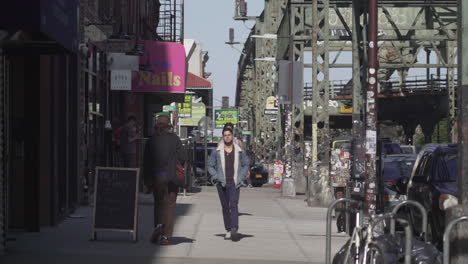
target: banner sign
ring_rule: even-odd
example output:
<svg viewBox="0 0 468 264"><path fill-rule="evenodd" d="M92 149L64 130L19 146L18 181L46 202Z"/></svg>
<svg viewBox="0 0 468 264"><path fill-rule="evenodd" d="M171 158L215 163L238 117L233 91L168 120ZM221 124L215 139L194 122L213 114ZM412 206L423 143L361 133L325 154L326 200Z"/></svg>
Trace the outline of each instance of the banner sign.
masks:
<svg viewBox="0 0 468 264"><path fill-rule="evenodd" d="M191 117L189 118L180 118L178 123L182 126L198 126L198 122L202 119L202 117L206 116L206 108L204 103L192 103L191 110Z"/></svg>
<svg viewBox="0 0 468 264"><path fill-rule="evenodd" d="M138 43L143 46L144 54L139 61L140 71L132 73L132 91L139 92L156 92L179 93L185 93L185 88L186 58L184 46L179 43L164 42L147 40L143 40Z"/></svg>
<svg viewBox="0 0 468 264"><path fill-rule="evenodd" d="M184 118L190 118L192 115L192 95L185 95L183 103L178 103L178 107L179 111L178 113L179 117Z"/></svg>
<svg viewBox="0 0 468 264"><path fill-rule="evenodd" d="M223 128L226 123L231 123L235 125L238 123L238 110L215 110L215 128Z"/></svg>
<svg viewBox="0 0 468 264"><path fill-rule="evenodd" d="M139 69L139 56L127 55L124 53L108 53L107 59L108 61L109 69L112 70L125 70L138 71Z"/></svg>

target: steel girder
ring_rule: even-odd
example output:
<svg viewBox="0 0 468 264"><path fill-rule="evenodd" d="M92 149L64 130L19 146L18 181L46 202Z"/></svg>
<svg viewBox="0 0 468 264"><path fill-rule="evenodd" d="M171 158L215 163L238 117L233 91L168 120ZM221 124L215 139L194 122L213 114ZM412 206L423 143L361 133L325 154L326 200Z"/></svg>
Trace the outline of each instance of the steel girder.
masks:
<svg viewBox="0 0 468 264"><path fill-rule="evenodd" d="M249 49L244 48L244 52L247 51L239 61L239 68L237 90L238 88L236 101L241 110L241 115L249 120L249 129L253 131L253 137L255 140L255 151L258 157L266 161L270 161L273 157L274 151L280 148L281 137L282 133L278 133L281 117L268 116L264 115L264 111L266 104L266 97L275 95L275 82L277 82L277 63L259 60L255 61L255 58L277 57L277 40L258 38L252 39L251 35L273 34L277 33L284 14L280 11L285 7L286 0L281 0L277 1L265 1L265 9L261 16L256 19L256 23L253 29L248 41L252 43L253 48ZM271 121L276 118L276 122Z"/></svg>

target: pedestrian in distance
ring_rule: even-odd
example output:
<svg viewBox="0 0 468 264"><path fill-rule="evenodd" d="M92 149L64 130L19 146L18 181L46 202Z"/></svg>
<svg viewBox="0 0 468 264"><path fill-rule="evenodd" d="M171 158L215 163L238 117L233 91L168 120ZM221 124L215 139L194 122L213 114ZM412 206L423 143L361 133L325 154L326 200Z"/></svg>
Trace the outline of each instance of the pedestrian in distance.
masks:
<svg viewBox="0 0 468 264"><path fill-rule="evenodd" d="M157 118L154 135L150 137L146 144L144 152L144 170L145 192L150 189L152 190L154 199L154 231L150 239L151 243L156 243L162 245L170 245L170 239L173 233L176 202L179 186L175 183L176 175L176 168L177 164L184 164L186 157L180 138L174 132L168 116L162 115Z"/></svg>
<svg viewBox="0 0 468 264"><path fill-rule="evenodd" d="M240 189L242 182L246 176L249 168L249 160L246 154L239 145L235 144L233 140L233 132L231 128L224 128L222 134L223 140L219 145L216 150L212 152L209 160L208 169L213 183L217 189L222 208L224 225L226 232L224 239L228 240L237 241L240 239L238 232L239 226L239 218L238 205L240 194Z"/></svg>
<svg viewBox="0 0 468 264"><path fill-rule="evenodd" d="M246 153L249 159L249 169L247 175L245 179L246 184L248 188L252 188L251 171L251 170L255 165L255 154L251 145L250 144Z"/></svg>
<svg viewBox="0 0 468 264"><path fill-rule="evenodd" d="M121 130L120 141L120 149L122 157L123 165L125 167L137 167L136 161L137 145L136 147L137 141L140 137L138 134L137 129L136 118L133 116L129 116L125 124Z"/></svg>

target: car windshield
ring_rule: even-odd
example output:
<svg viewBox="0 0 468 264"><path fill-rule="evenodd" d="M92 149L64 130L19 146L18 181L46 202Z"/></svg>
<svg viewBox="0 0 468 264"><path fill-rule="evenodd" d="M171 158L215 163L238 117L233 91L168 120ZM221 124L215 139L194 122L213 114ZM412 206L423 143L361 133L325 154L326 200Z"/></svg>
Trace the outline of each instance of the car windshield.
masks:
<svg viewBox="0 0 468 264"><path fill-rule="evenodd" d="M402 146L401 147L401 148L404 154L411 154L413 153L413 149L412 147Z"/></svg>
<svg viewBox="0 0 468 264"><path fill-rule="evenodd" d="M385 154L402 154L403 152L401 148L398 144L394 143L384 143L383 145L382 152Z"/></svg>
<svg viewBox="0 0 468 264"><path fill-rule="evenodd" d="M384 177L384 181L392 181L396 182L397 181L401 178L406 178L410 176L414 164L414 160L410 159L403 159L399 160L390 160L384 161L384 167L383 171Z"/></svg>

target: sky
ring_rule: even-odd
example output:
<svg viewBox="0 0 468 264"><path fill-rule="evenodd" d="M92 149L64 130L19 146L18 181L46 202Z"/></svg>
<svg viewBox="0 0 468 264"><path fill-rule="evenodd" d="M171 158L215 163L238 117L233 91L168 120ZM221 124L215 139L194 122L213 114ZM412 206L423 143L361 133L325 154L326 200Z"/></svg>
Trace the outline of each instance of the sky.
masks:
<svg viewBox="0 0 468 264"><path fill-rule="evenodd" d="M214 90L214 97L213 102L214 106L221 106L221 100L222 96L229 96L230 100L230 106L235 105L235 99L237 68L240 52L243 48L243 44L234 45L237 50L224 43L229 40L229 28L234 28L235 34L235 41L244 42L254 24L254 21L247 21L245 24L241 21L236 21L233 19L234 13L234 0L185 0L185 12L184 35L185 39L194 39L197 43L201 45L203 50L208 52L209 58L205 70L213 74L207 79L212 82ZM248 16L256 16L260 15L264 7L264 0L248 0Z"/></svg>

